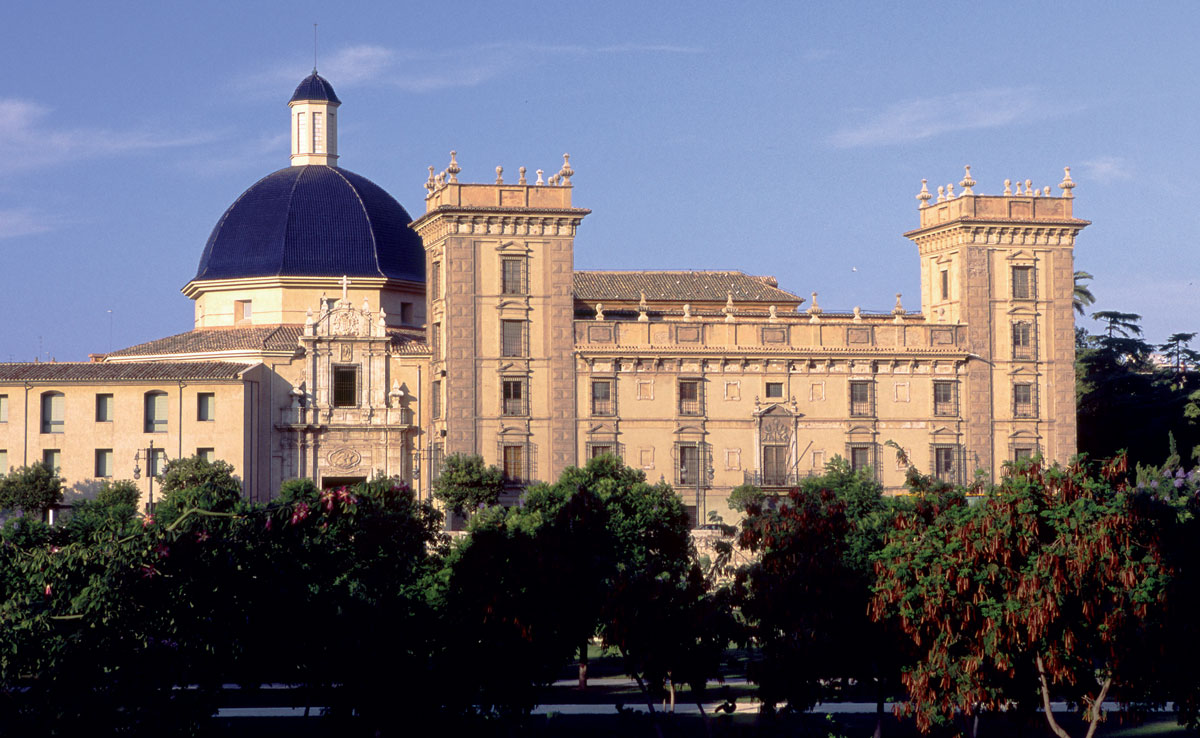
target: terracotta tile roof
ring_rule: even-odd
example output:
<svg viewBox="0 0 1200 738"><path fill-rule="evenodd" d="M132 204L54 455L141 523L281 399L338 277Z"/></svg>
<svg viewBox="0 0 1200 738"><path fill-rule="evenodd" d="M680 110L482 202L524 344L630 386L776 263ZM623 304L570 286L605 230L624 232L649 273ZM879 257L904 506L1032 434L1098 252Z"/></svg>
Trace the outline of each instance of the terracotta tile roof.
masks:
<svg viewBox="0 0 1200 738"><path fill-rule="evenodd" d="M778 288L773 277L747 275L739 271L575 271L574 276L574 298L587 302L602 301L638 301L643 291L648 301L725 301L731 292L735 301L780 304L794 304L802 302L803 298Z"/></svg>
<svg viewBox="0 0 1200 738"><path fill-rule="evenodd" d="M49 363L0 363L0 382L23 381L75 382L80 381L165 380L236 379L249 368L247 364L224 362L136 362L114 363L78 362L53 362Z"/></svg>
<svg viewBox="0 0 1200 738"><path fill-rule="evenodd" d="M296 324L254 326L239 328L213 328L199 329L144 343L109 353L109 357L141 356L187 354L224 351L284 351L295 350L298 346L298 340L304 326Z"/></svg>
<svg viewBox="0 0 1200 738"><path fill-rule="evenodd" d="M391 341L390 348L392 353L407 354L424 354L430 352L430 348L425 341L426 335L423 329L392 329L388 331Z"/></svg>

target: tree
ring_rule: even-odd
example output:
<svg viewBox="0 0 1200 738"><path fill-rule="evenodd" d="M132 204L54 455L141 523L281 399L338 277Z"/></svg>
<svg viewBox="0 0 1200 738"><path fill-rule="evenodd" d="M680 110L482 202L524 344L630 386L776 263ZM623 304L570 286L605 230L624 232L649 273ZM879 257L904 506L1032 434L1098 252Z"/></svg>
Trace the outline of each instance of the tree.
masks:
<svg viewBox="0 0 1200 738"><path fill-rule="evenodd" d="M1189 348L1188 344L1197 336L1196 332L1189 333L1175 333L1169 336L1166 342L1157 348L1170 360L1176 379L1182 382L1187 374L1189 366L1194 366L1200 362L1200 353Z"/></svg>
<svg viewBox="0 0 1200 738"><path fill-rule="evenodd" d="M1085 308L1089 307L1095 303L1095 298L1086 282L1095 279L1093 275L1085 271L1074 271L1073 305L1076 312L1081 316L1085 315Z"/></svg>
<svg viewBox="0 0 1200 738"><path fill-rule="evenodd" d="M95 498L96 503L103 506L123 505L132 506L136 505L140 496L136 483L131 480L109 480L105 479L101 484Z"/></svg>
<svg viewBox="0 0 1200 738"><path fill-rule="evenodd" d="M477 455L453 454L445 458L442 470L432 485L433 496L445 503L448 510L460 515L465 515L483 507L490 507L498 504L505 485L503 472L499 467L486 465L482 457Z"/></svg>
<svg viewBox="0 0 1200 738"><path fill-rule="evenodd" d="M156 515L168 524L185 511L192 508L216 512L232 512L242 501L242 485L236 476L232 465L222 460L210 461L200 455L167 461L160 478L162 499L156 508Z"/></svg>
<svg viewBox="0 0 1200 738"><path fill-rule="evenodd" d="M1047 468L1025 461L978 505L970 506L959 492L922 499L912 513L902 514L876 562L877 580L871 611L876 620L895 619L919 652L915 666L903 676L911 698L908 708L923 731L937 721L1014 707L1031 710L1030 696L1037 694L1052 732L1063 738L1070 738L1048 709L1051 697L1063 697L1084 707L1091 737L1100 723L1102 702L1119 686L1124 700L1134 699L1142 685L1138 665L1163 644L1161 614L1172 569L1163 552L1163 536L1176 516L1170 503L1158 496L1132 490L1116 479L1122 465L1110 465L1101 477L1090 476L1080 466Z"/></svg>
<svg viewBox="0 0 1200 738"><path fill-rule="evenodd" d="M15 469L8 474L0 477L0 509L19 509L28 514L33 513L44 516L48 510L62 501L63 495L63 479L46 464L38 463Z"/></svg>

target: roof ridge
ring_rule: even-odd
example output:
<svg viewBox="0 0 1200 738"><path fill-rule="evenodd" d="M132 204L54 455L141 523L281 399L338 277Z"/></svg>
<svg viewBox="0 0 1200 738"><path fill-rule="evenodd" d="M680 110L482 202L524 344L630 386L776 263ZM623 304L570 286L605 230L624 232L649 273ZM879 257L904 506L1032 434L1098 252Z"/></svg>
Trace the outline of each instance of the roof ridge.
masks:
<svg viewBox="0 0 1200 738"><path fill-rule="evenodd" d="M340 167L330 167L347 185L353 193L361 208L368 225L368 231L372 246L371 252L377 273L381 276L386 276L379 262L379 245L374 226L370 216L370 212L356 186L344 175Z"/></svg>

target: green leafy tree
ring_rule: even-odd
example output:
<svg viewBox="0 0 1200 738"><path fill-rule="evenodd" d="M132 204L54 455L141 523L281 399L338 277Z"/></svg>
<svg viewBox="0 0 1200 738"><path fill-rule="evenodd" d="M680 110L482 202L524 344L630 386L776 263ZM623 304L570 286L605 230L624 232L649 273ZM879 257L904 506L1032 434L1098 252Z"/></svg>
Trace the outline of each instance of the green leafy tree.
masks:
<svg viewBox="0 0 1200 738"><path fill-rule="evenodd" d="M477 455L453 454L445 458L441 472L432 485L433 496L445 503L447 509L459 515L465 515L478 509L497 505L505 487L503 471L499 467L486 465L482 457Z"/></svg>
<svg viewBox="0 0 1200 738"><path fill-rule="evenodd" d="M102 482L94 500L98 505L107 506L120 505L135 506L140 496L139 490L135 482L131 480L106 480Z"/></svg>
<svg viewBox="0 0 1200 738"><path fill-rule="evenodd" d="M0 509L14 509L23 511L27 514L44 515L49 509L62 501L64 492L62 479L55 471L45 464L40 463L18 468L5 475L0 477Z"/></svg>

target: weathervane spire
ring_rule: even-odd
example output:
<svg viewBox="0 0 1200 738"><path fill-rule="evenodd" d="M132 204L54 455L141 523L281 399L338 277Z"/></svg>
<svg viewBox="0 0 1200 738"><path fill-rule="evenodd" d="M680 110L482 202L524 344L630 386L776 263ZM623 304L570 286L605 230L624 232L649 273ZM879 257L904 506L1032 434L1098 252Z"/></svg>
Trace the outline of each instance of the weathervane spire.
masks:
<svg viewBox="0 0 1200 738"><path fill-rule="evenodd" d="M318 24L314 22L313 24L314 32L314 59L313 74L317 74L317 51L318 47L317 40L318 42L317 28Z"/></svg>

